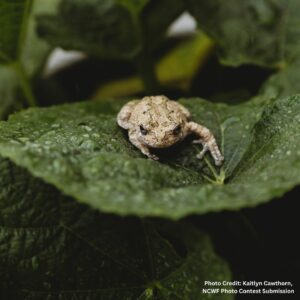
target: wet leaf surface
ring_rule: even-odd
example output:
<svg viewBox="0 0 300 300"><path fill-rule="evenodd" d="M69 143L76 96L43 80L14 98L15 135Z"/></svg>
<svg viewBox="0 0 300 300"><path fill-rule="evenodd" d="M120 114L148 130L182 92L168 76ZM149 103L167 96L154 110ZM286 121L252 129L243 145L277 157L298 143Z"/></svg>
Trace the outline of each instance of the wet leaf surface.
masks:
<svg viewBox="0 0 300 300"><path fill-rule="evenodd" d="M33 177L25 170L4 159L0 159L1 175L0 192L0 294L2 299L60 299L64 300L75 299L115 300L148 299L197 299L201 293L205 280L230 280L231 276L227 264L216 255L208 237L188 224L156 220L147 220L132 218L123 218L102 214L78 203L72 199L61 194L57 189ZM221 295L215 299L233 299L231 295ZM214 299L204 294L201 299Z"/></svg>
<svg viewBox="0 0 300 300"><path fill-rule="evenodd" d="M195 158L201 148L191 144L189 139L177 146L158 153L162 159L158 162L147 159L128 141L127 134L117 126L115 114L102 114L103 104L95 102L58 106L44 109L38 108L25 111L11 117L8 122L2 122L0 128L0 154L28 170L35 176L39 177L52 184L65 193L102 211L123 215L158 216L177 218L190 214L253 206L279 196L299 183L299 104L299 96L274 101L270 104L265 105L256 100L234 106L222 104L214 104L198 99L182 100L182 104L189 108L193 115L194 120L210 128L216 137L225 158L224 166L220 169L215 168L208 154L203 162ZM281 171L289 169L288 173Z"/></svg>

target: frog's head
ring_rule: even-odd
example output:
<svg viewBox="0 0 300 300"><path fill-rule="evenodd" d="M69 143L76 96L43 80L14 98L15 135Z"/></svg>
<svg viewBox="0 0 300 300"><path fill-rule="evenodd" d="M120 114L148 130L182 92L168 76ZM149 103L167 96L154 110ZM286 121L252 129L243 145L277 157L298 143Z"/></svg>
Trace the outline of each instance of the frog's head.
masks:
<svg viewBox="0 0 300 300"><path fill-rule="evenodd" d="M138 129L139 131L139 141L148 146L154 148L166 148L171 146L175 144L184 139L185 135L181 125L183 124L177 123L171 125L165 126L158 125L156 126L150 127L144 124L140 124Z"/></svg>
<svg viewBox="0 0 300 300"><path fill-rule="evenodd" d="M184 139L187 134L186 123L187 125L187 118L182 112L172 105L170 105L170 100L164 96L157 96L155 97L145 97L140 103L136 110L136 130L138 133L138 137L140 142L152 148L166 148L171 146Z"/></svg>

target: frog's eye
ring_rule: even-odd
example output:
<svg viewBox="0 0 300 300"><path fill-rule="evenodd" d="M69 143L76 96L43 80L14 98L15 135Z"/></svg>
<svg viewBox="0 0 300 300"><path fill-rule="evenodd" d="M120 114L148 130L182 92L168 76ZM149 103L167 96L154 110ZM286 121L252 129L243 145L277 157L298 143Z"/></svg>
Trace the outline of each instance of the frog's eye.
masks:
<svg viewBox="0 0 300 300"><path fill-rule="evenodd" d="M178 125L173 129L173 133L174 135L178 135L181 131L181 125L180 124Z"/></svg>
<svg viewBox="0 0 300 300"><path fill-rule="evenodd" d="M147 128L146 130L141 124L139 127L140 128L140 132L144 135L146 135L148 132Z"/></svg>

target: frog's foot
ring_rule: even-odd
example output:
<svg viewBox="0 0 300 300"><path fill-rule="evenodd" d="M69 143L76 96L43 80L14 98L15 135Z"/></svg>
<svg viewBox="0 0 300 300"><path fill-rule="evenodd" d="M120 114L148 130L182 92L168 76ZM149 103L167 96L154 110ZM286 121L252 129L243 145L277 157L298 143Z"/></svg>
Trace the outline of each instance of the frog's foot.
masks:
<svg viewBox="0 0 300 300"><path fill-rule="evenodd" d="M203 141L200 139L196 140L193 140L192 143L195 144L202 144L203 146Z"/></svg>
<svg viewBox="0 0 300 300"><path fill-rule="evenodd" d="M147 154L148 158L153 160L158 161L159 159L159 157L153 154Z"/></svg>
<svg viewBox="0 0 300 300"><path fill-rule="evenodd" d="M224 159L225 158L221 155L220 157L214 159L215 161L215 165L219 167L223 165Z"/></svg>
<svg viewBox="0 0 300 300"><path fill-rule="evenodd" d="M211 154L214 160L214 162L216 166L220 166L223 164L224 158L220 152L219 149L214 141L212 140L209 142L204 142L202 139L193 141L194 144L201 144L203 145L203 149L202 150L196 157L201 160L203 159L205 154L209 151Z"/></svg>
<svg viewBox="0 0 300 300"><path fill-rule="evenodd" d="M209 149L206 143L201 139L196 139L198 140L193 140L192 143L195 144L201 144L203 147L202 151L198 154L197 155L196 157L201 160L203 159L205 154Z"/></svg>
<svg viewBox="0 0 300 300"><path fill-rule="evenodd" d="M158 159L159 161L159 157L154 154L151 153L149 149L150 148L148 148L144 146L143 145L140 149L142 153L148 157L149 159L157 161Z"/></svg>
<svg viewBox="0 0 300 300"><path fill-rule="evenodd" d="M149 148L145 145L140 142L137 138L135 134L131 134L131 132L129 132L129 139L133 145L139 149L140 151L150 159L155 160L159 160L159 157L151 153Z"/></svg>
<svg viewBox="0 0 300 300"><path fill-rule="evenodd" d="M213 140L211 140L211 141L207 143L208 150L209 150L214 160L216 166L220 167L223 163L224 161L224 157L221 153L215 141Z"/></svg>
<svg viewBox="0 0 300 300"><path fill-rule="evenodd" d="M198 138L194 143L203 145L203 150L199 154L197 157L201 159L203 158L205 153L209 150L214 160L216 166L221 166L224 160L224 158L221 153L219 149L215 139L213 135L208 128L205 127L192 121L187 124L187 126L190 132L195 134L199 137Z"/></svg>
<svg viewBox="0 0 300 300"><path fill-rule="evenodd" d="M205 145L204 143L202 151L198 154L197 155L196 157L201 160L205 157L204 156L209 149L206 143ZM195 143L196 144L202 144L202 142L198 142L200 143Z"/></svg>

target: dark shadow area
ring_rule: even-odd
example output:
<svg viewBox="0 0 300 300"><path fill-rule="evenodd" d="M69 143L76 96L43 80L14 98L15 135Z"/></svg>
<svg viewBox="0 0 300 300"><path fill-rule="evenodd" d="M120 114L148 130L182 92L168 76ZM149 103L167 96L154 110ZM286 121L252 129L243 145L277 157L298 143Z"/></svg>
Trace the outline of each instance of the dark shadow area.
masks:
<svg viewBox="0 0 300 300"><path fill-rule="evenodd" d="M47 78L41 79L35 83L36 89L35 91L40 104L44 106L68 102L75 102L90 99L100 86L111 81L130 77L136 75L136 67L132 62L126 61L104 60L93 58L87 58L58 71ZM164 94L170 98L175 99L182 97L201 97L216 102L226 102L232 104L243 102L256 95L261 86L265 81L274 71L270 69L264 69L257 66L248 65L235 68L231 67L227 67L220 64L215 54L212 54L204 66L200 69L192 82L191 88L185 92L177 88L170 89L162 87L159 94ZM182 42L190 38L190 36L169 38L158 50L154 55L155 59L157 60ZM144 97L144 93L133 94L132 97Z"/></svg>
<svg viewBox="0 0 300 300"><path fill-rule="evenodd" d="M229 67L221 65L218 60L217 56L213 55L208 61L204 67L195 78L192 85L190 93L193 97L197 95L203 98L216 102L225 102L233 104L245 101L257 94L264 81L275 71L271 69L266 69L252 65L246 65L238 67Z"/></svg>
<svg viewBox="0 0 300 300"><path fill-rule="evenodd" d="M203 228L211 234L217 252L229 262L233 273L233 280L278 281L291 281L294 285L295 292L297 292L296 284L299 279L300 267L299 255L300 251L299 234L300 222L299 213L300 205L299 201L300 195L300 187L297 187L281 198L277 199L253 209L245 209L235 212L211 213L201 217L191 217L190 220L196 225ZM236 299L258 299L268 297L268 295L238 295ZM293 295L272 295L272 299L278 297L282 297L279 299L294 299Z"/></svg>
<svg viewBox="0 0 300 300"><path fill-rule="evenodd" d="M128 62L103 60L92 59L88 58L74 64L57 72L49 77L39 81L37 85L36 92L41 104L44 106L68 102L76 102L90 99L100 85L115 79L133 75L134 73L134 66Z"/></svg>

